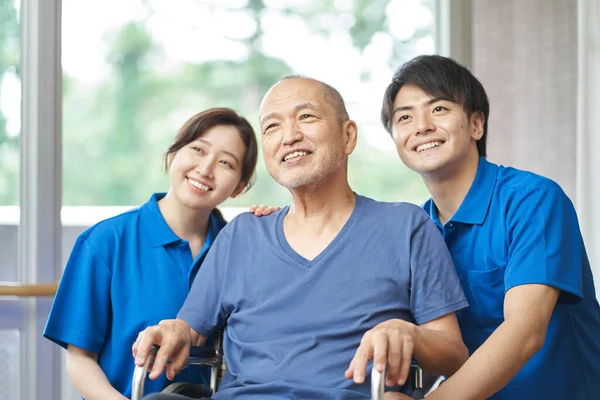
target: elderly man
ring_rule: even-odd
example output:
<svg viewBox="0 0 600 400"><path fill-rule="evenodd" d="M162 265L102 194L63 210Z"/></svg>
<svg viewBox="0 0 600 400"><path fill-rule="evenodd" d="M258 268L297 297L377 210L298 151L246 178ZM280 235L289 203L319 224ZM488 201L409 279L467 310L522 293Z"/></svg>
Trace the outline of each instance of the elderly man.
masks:
<svg viewBox="0 0 600 400"><path fill-rule="evenodd" d="M496 165L486 160L486 143L489 102L483 86L465 67L448 58L431 55L417 57L398 69L386 91L382 111L382 121L393 137L400 157L407 166L420 174L431 195L424 207L444 237L452 255L463 287L471 306L457 314L464 339L472 355L462 368L428 397L432 400L463 399L563 399L592 400L600 397L600 308L596 299L592 274L573 205L559 186L553 181L526 171Z"/></svg>
<svg viewBox="0 0 600 400"><path fill-rule="evenodd" d="M149 378L156 378L165 370L170 379L184 367L190 346L202 344L214 331L225 327L224 343L227 372L214 399L368 399L370 386L364 383L368 361L374 360L374 367L383 372L388 362L386 385L391 386L404 384L413 357L429 372L451 376L463 363L467 355L454 313L467 305L446 246L432 221L420 207L401 203L381 203L354 193L347 181L347 159L357 144L357 126L348 116L342 98L335 89L319 81L301 77L288 77L274 85L266 95L260 107L260 122L263 152L267 168L274 179L291 192L292 204L267 217L257 218L249 214L240 215L224 228L209 253L176 320L165 321L144 331L134 346L137 364L142 366L152 344L161 345ZM164 394L154 398L171 398Z"/></svg>

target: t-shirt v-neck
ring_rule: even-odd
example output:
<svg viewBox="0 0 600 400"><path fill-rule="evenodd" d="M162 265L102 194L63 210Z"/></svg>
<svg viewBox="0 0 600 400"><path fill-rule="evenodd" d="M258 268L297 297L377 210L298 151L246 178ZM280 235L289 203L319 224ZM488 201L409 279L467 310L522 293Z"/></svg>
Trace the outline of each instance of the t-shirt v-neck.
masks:
<svg viewBox="0 0 600 400"><path fill-rule="evenodd" d="M314 259L310 260L307 259L295 251L288 242L284 232L283 225L284 219L289 211L290 206L286 206L279 215L276 226L277 226L277 238L283 252L292 260L296 263L307 268L311 268L316 265L332 251L335 247L339 246L360 216L360 209L364 200L363 197L355 193L355 203L354 208L350 216L336 236Z"/></svg>

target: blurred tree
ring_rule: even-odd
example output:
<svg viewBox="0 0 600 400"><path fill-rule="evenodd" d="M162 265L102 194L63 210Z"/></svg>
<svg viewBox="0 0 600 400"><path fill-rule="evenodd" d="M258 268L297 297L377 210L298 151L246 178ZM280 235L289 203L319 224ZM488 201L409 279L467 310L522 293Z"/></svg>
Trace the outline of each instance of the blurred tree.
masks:
<svg viewBox="0 0 600 400"><path fill-rule="evenodd" d="M225 15L241 12L250 17L255 28L247 37L233 39L247 50L243 60L211 60L200 63L183 63L174 69L159 69L152 64L161 50L150 35L145 20L126 24L111 37L107 59L113 72L109 80L94 86L77 85L66 76L64 127L64 204L137 204L143 202L152 191L166 190L169 181L161 170L161 156L183 122L196 112L214 106L230 106L244 115L257 127L257 112L260 101L267 89L280 78L295 72L284 60L267 55L262 48L264 18L269 13L299 16L313 33L324 37L335 34L344 24L348 25L353 47L363 53L378 32L389 34L386 10L389 0L359 0L345 4L341 12L335 0L308 0L297 5L279 8L267 7L263 0L250 0L242 7L229 4L197 0L209 9ZM361 136L357 148L350 159L350 179L355 191L383 200L405 200L419 202L425 199L426 193L418 177L403 166L394 152L385 152L373 147ZM290 195L270 179L261 158L256 172L259 178L253 190L237 199L228 201L227 205L244 207L252 203L287 204ZM394 41L390 63L395 66L406 56L407 46L416 39L432 33L427 29L420 29L406 41ZM153 0L146 0L144 4L152 10ZM369 74L366 69L361 78L368 82Z"/></svg>
<svg viewBox="0 0 600 400"><path fill-rule="evenodd" d="M139 203L150 193L144 193L144 183L147 178L155 177L156 173L148 173L147 151L153 151L148 147L144 132L147 125L154 121L144 111L148 97L160 97L160 87L156 88L150 84L150 73L147 65L155 46L143 23L132 22L125 25L113 35L107 57L107 61L112 68L111 80L104 86L93 91L93 98L66 104L70 112L65 114L64 144L70 150L64 154L64 185L63 204L104 204L111 205ZM87 123L77 123L73 126L69 120L86 115ZM81 95L69 82L69 93L66 97ZM98 107L90 107L93 103ZM65 81L71 80L66 76Z"/></svg>

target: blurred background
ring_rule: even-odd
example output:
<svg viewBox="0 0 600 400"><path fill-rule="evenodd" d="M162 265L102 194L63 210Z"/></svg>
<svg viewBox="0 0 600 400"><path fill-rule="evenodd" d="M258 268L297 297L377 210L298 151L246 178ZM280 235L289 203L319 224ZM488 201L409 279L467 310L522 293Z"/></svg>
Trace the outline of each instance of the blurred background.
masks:
<svg viewBox="0 0 600 400"><path fill-rule="evenodd" d="M593 154L600 142L594 130L600 123L596 110L600 104L600 0L61 0L0 0L0 285L15 286L14 295L0 297L0 399L77 399L77 394L65 378L61 351L40 337L51 302L52 284L58 280L76 236L91 224L145 202L152 192L168 190L168 179L162 168L162 157L181 125L192 115L208 107L225 106L238 110L257 128L258 104L269 86L287 74L304 74L336 86L346 101L350 115L359 125L359 144L350 158L350 178L353 190L376 199L422 203L428 195L420 179L400 162L391 139L378 121L383 92L396 68L416 55L436 53L451 56L471 68L487 89L491 104L488 146L489 160L538 172L559 182L575 204L597 280L600 273L600 210L600 162ZM225 214L230 218L253 204L285 205L290 195L271 180L260 157L255 187L246 194L225 204Z"/></svg>

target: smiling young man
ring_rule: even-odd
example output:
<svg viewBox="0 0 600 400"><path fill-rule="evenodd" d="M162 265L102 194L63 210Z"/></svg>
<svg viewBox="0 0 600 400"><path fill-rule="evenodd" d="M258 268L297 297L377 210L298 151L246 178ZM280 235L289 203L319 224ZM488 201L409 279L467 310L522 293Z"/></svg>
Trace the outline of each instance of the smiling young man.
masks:
<svg viewBox="0 0 600 400"><path fill-rule="evenodd" d="M454 373L467 358L467 350L462 341L454 313L467 305L448 252L438 231L422 209L406 203L382 203L354 193L347 180L347 161L356 144L357 126L349 117L339 92L322 82L300 77L290 77L274 85L264 98L259 111L263 155L268 171L277 182L290 191L292 204L266 217L257 218L249 214L240 215L224 228L208 255L176 320L162 321L158 326L147 328L134 347L137 365L142 365L153 343L161 346L150 377L155 379L161 375L168 357L173 360L167 370L171 378L185 365L191 343L200 344L216 330L224 328L224 346L227 372L214 399L307 399L354 400L370 398L370 384L364 384L368 362L373 359L375 368L383 372L388 363L388 385L404 384L413 355L426 370ZM154 395L153 399L172 398L166 395Z"/></svg>
<svg viewBox="0 0 600 400"><path fill-rule="evenodd" d="M427 398L432 400L471 399L565 399L588 400L597 399L600 392L600 308L596 299L592 274L573 205L559 186L549 179L527 172L490 163L485 159L489 102L483 86L467 69L451 59L435 55L417 57L402 66L395 74L385 93L382 110L382 122L393 137L401 160L410 168L420 174L432 197L423 205L446 240L470 306L457 314L463 337L472 355L459 370Z"/></svg>

